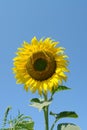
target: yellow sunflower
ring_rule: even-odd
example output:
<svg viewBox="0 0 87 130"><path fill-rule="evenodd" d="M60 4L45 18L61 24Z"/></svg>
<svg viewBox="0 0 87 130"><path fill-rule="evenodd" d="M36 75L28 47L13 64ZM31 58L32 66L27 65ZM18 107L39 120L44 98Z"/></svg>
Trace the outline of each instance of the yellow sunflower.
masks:
<svg viewBox="0 0 87 130"><path fill-rule="evenodd" d="M42 92L47 93L48 91L52 92L52 90L57 88L59 84L60 85L61 85L63 80L65 80L66 82L67 77L65 73L69 71L67 68L68 62L66 58L67 58L67 55L64 54L64 48L60 47L55 47L58 43L49 38L37 40L37 39L35 36L31 41L30 43L25 42L23 43L21 48L18 48L18 50L16 53L16 57L12 60L14 60L14 66L13 71L15 74L15 78L17 79L17 83L19 83L24 84L24 88L27 92L30 89L33 93L37 91L38 91L41 96Z"/></svg>

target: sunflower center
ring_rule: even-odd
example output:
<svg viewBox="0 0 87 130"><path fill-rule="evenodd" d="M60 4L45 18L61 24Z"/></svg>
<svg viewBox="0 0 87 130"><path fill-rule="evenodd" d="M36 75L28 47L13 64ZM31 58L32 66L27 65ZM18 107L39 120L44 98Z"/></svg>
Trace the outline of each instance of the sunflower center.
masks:
<svg viewBox="0 0 87 130"><path fill-rule="evenodd" d="M29 58L27 62L26 67L26 68L29 75L34 79L39 81L43 81L46 80L52 76L55 72L56 66L56 62L53 56L50 52L41 52L43 51L35 53L30 57Z"/></svg>
<svg viewBox="0 0 87 130"><path fill-rule="evenodd" d="M41 58L37 59L34 63L34 67L36 71L41 71L45 70L45 69L47 65L47 61L44 59Z"/></svg>

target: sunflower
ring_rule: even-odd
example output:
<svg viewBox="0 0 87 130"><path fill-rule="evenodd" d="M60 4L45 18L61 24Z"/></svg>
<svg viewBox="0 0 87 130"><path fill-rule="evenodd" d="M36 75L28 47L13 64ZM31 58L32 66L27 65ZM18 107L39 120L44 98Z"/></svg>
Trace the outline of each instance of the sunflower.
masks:
<svg viewBox="0 0 87 130"><path fill-rule="evenodd" d="M15 78L17 79L17 83L24 84L24 88L27 92L29 90L33 93L35 93L37 90L40 95L43 93L41 92L47 93L48 91L52 92L52 90L57 88L58 86L62 84L63 80L66 81L67 77L65 73L69 71L67 68L68 62L67 57L68 56L64 54L64 48L60 47L56 47L56 46L58 43L49 38L37 40L37 39L35 36L31 41L30 43L25 42L23 43L21 48L18 48L18 50L16 53L16 57L13 59L14 63L13 71L15 74Z"/></svg>

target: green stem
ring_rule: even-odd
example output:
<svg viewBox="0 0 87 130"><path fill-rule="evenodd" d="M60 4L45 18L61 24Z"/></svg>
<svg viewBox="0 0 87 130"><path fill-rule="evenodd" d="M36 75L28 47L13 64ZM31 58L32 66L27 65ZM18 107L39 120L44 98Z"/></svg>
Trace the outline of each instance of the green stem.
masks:
<svg viewBox="0 0 87 130"><path fill-rule="evenodd" d="M50 130L53 130L55 125L58 120L55 120Z"/></svg>
<svg viewBox="0 0 87 130"><path fill-rule="evenodd" d="M49 130L49 117L48 116L49 106L45 106L43 110L44 111L44 115L45 125L45 130ZM44 94L44 100L47 101L48 99L47 98L47 94Z"/></svg>

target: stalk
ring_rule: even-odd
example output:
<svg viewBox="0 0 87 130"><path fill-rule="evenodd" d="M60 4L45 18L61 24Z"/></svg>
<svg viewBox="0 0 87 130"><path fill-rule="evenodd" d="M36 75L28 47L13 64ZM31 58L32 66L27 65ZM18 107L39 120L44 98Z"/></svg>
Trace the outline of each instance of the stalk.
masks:
<svg viewBox="0 0 87 130"><path fill-rule="evenodd" d="M43 110L44 112L44 116L45 126L45 130L49 130L49 115L48 114L49 110L49 106L45 106ZM47 101L48 100L47 95L48 94L44 94L44 100Z"/></svg>

